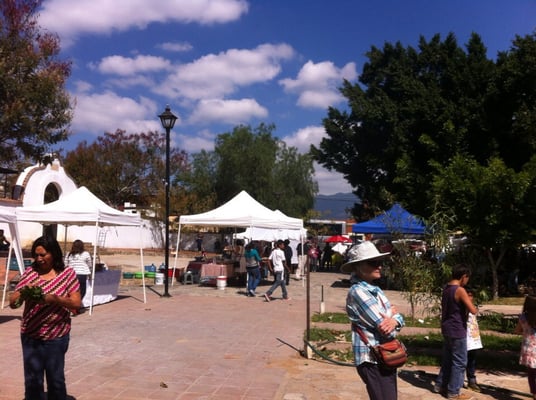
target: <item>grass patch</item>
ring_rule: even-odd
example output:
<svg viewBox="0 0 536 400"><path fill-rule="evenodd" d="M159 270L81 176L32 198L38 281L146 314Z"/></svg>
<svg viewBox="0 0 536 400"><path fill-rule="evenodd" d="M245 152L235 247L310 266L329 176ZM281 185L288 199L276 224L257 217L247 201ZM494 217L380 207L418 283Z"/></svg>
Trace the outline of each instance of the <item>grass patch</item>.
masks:
<svg viewBox="0 0 536 400"><path fill-rule="evenodd" d="M518 319L498 313L486 313L478 316L479 326L481 330L486 330L513 334ZM414 319L414 318L404 316L405 324L408 327L440 328L440 317L430 317ZM323 314L316 314L312 316L312 321L315 322L340 323L342 324L350 322L346 313L325 313Z"/></svg>
<svg viewBox="0 0 536 400"><path fill-rule="evenodd" d="M496 300L489 300L485 302L485 304L496 305L514 305L519 306L521 311L521 309L525 300L525 296L514 296L512 297L501 297Z"/></svg>
<svg viewBox="0 0 536 400"><path fill-rule="evenodd" d="M521 337L517 336L502 336L483 334L482 339L484 348L479 350L477 354L477 368L482 369L500 371L524 371L526 368L518 364ZM331 329L313 328L310 332L310 341L322 357L336 361L350 362L354 359L351 346L351 332ZM440 366L443 339L440 333L434 333L423 335L404 335L402 330L400 338L407 347L409 355L408 363L415 365ZM341 342L347 342L346 346L341 347ZM337 346L329 346L337 342Z"/></svg>
<svg viewBox="0 0 536 400"><path fill-rule="evenodd" d="M315 322L320 322L341 323L349 323L350 321L346 313L333 313L327 312L329 313L318 314L314 314L312 317L312 321Z"/></svg>

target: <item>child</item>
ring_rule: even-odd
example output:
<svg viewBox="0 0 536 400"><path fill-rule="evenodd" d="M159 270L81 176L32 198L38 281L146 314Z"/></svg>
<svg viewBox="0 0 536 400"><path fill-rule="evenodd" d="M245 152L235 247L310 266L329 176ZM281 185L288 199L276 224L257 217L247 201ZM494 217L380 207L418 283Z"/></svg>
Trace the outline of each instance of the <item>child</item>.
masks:
<svg viewBox="0 0 536 400"><path fill-rule="evenodd" d="M467 361L466 374L468 382L468 388L476 392L482 392L476 381L476 362L477 350L482 348L482 345L477 317L475 314L469 312L467 322ZM465 287L466 291L473 304L473 297L474 293L472 289Z"/></svg>
<svg viewBox="0 0 536 400"><path fill-rule="evenodd" d="M536 296L532 296L528 295L525 299L524 305L517 324L515 332L523 336L521 347L519 363L527 367L527 374L530 391L534 399L536 399Z"/></svg>

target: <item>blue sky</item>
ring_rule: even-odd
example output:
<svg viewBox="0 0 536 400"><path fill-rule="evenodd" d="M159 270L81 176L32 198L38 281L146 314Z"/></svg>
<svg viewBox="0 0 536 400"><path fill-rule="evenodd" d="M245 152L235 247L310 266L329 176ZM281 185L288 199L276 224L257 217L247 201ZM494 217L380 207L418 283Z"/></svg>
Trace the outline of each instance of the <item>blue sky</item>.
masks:
<svg viewBox="0 0 536 400"><path fill-rule="evenodd" d="M428 40L438 32L443 38L452 31L461 45L467 42L472 31L478 33L487 47L489 57L494 59L498 51L508 50L516 34L523 35L532 33L536 26L536 0L452 0L446 1L412 0L131 0L44 0L40 12L40 26L60 34L63 58L73 60L73 70L67 86L75 103L72 138L61 146L72 150L82 139L91 142L104 133L124 129L131 133L162 130L158 117L167 104L180 118L172 132L172 144L192 154L202 149L212 150L216 136L242 123L256 127L261 122L276 125L275 136L305 152L325 135L322 124L329 105L344 109L347 104L337 91L343 79L356 82L366 60L365 53L373 46L382 48L384 43L400 41L403 45L415 47L421 34ZM321 194L351 192L351 188L340 175L316 166L316 176Z"/></svg>

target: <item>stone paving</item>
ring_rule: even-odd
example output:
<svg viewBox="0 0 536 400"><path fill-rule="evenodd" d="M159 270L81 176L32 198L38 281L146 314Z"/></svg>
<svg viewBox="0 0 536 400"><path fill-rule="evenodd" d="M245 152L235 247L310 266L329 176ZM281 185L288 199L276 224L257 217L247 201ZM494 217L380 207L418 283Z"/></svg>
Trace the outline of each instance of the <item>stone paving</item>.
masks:
<svg viewBox="0 0 536 400"><path fill-rule="evenodd" d="M66 376L69 395L78 400L137 399L301 400L324 399L328 400L367 399L366 392L354 368L303 357L307 309L307 286L305 282L292 280L289 287L290 301L277 299L268 303L261 297L249 298L244 295L244 289L229 286L222 290L212 287L176 284L170 287L171 298L161 297L163 286L150 285L147 289L147 303L143 303L143 294L139 286L121 286L119 298L113 302L95 307L91 316L87 312L74 318L70 346L66 360ZM2 359L0 371L0 399L23 399L23 375L19 335L20 311L7 308L0 311L0 342L2 346ZM345 275L319 272L311 274L309 292L311 316L322 308L328 311L343 312L347 287L339 283ZM484 389L483 393L474 395L475 399L513 400L530 398L525 374L496 374L479 370L478 377ZM436 367L406 366L400 370L398 382L399 399L441 399L431 390L433 380L438 371ZM388 292L389 297L402 313L408 308L407 302L396 292ZM514 314L519 310L502 308L494 311ZM262 293L270 286L268 281L257 292ZM273 294L280 297L280 289Z"/></svg>

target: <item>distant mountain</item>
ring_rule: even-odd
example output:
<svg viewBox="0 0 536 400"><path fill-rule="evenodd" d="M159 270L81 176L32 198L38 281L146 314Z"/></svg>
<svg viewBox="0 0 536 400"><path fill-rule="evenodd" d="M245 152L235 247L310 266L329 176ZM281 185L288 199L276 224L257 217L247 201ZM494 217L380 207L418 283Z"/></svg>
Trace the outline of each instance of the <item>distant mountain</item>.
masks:
<svg viewBox="0 0 536 400"><path fill-rule="evenodd" d="M345 220L351 217L351 210L356 202L359 202L358 197L351 193L338 193L331 195L317 195L315 198L315 203L314 210L320 213L319 219Z"/></svg>

